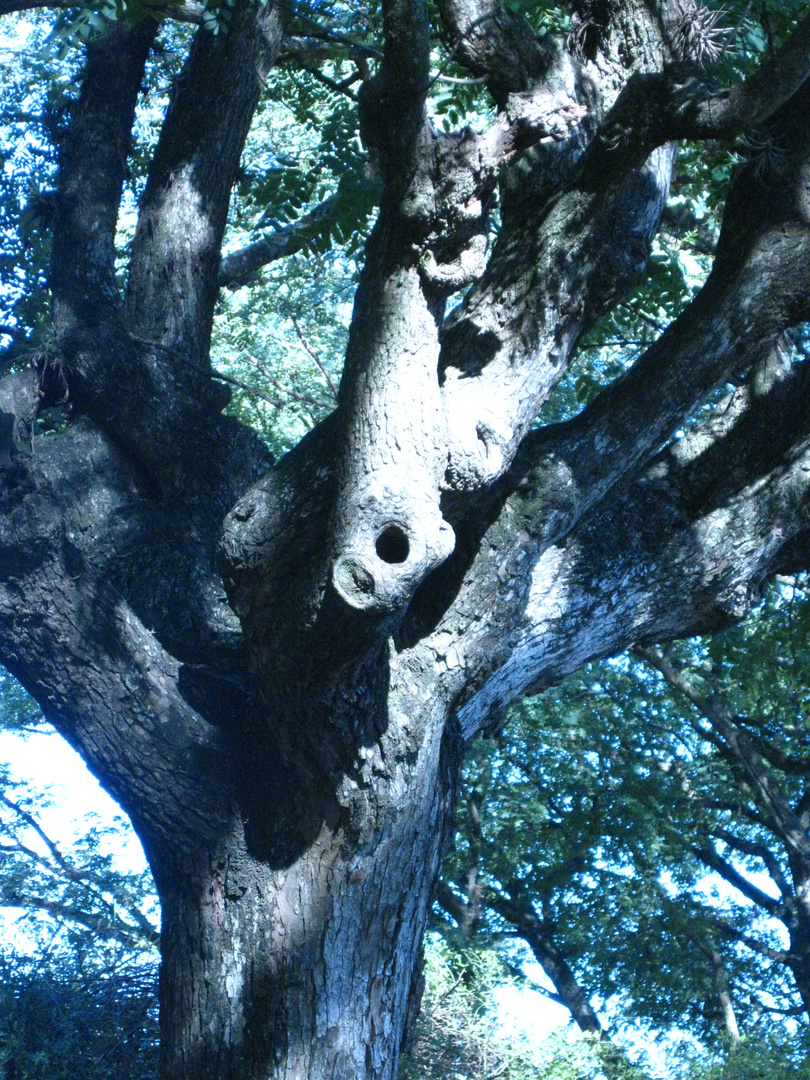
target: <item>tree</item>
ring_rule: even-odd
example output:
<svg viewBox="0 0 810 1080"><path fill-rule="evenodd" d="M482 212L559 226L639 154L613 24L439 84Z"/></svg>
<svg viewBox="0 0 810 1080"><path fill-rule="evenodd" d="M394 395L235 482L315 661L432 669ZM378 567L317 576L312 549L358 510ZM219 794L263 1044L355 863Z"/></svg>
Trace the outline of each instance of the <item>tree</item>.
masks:
<svg viewBox="0 0 810 1080"><path fill-rule="evenodd" d="M115 1080L123 1075L139 1080L153 1080L157 1067L156 972L154 963L98 963L98 958L65 953L24 960L18 956L0 956L0 1000L3 1006L0 1022L0 1067L8 1080L62 1080L79 1075L85 1080Z"/></svg>
<svg viewBox="0 0 810 1080"><path fill-rule="evenodd" d="M558 998L582 1030L608 1038L593 1001L612 1018L611 1029L648 1024L659 1031L680 1027L710 1045L736 1046L770 1028L774 1039L799 1044L807 1035L806 943L810 926L803 899L807 891L803 851L807 809L807 605L803 582L781 580L746 624L707 640L681 643L666 652L640 647L620 660L592 665L534 701L520 704L496 740L479 743L465 763L466 806L459 816L460 833L436 895L466 938L521 938L545 970ZM801 1039L787 1039L783 1021L788 1016ZM711 895L719 877L723 894Z"/></svg>
<svg viewBox="0 0 810 1080"><path fill-rule="evenodd" d="M34 795L26 783L9 779L6 767L0 768L0 905L15 933L5 936L0 956L0 1075L11 1080L32 1080L80 1075L85 1080L104 1080L123 1075L154 1079L157 1071L157 948L160 934L150 921L156 905L150 874L118 870L104 848L132 836L128 823L119 817L103 825L95 814L84 820L84 832L65 842L50 836L39 812L48 799L41 790ZM11 677L0 672L0 729L44 740L59 737L48 732L37 709Z"/></svg>
<svg viewBox="0 0 810 1080"><path fill-rule="evenodd" d="M766 11L768 30L757 49L747 8L736 9L725 31L705 8L637 0L575 1L567 11L478 0L388 0L378 7L236 1L216 6L131 4L85 13L90 33L77 93L50 112L59 168L39 221L49 250L47 333L22 350L0 384L0 657L131 817L153 870L161 904L161 1068L164 1078L392 1077L421 992L417 962L466 745L520 695L552 684L593 658L726 625L745 616L774 572L803 566L808 534L807 364L798 363L786 332L808 317L810 250L806 204L810 19L790 4ZM341 202L341 190L223 259L222 245L246 139L263 93L291 93L289 72L304 68L341 95L357 93L357 121L379 207L360 270L336 407L274 465L257 434L224 412L228 389L212 370L210 348L219 288L345 223L317 227ZM547 424L542 413L589 333L639 282L668 197L676 141L728 140L747 139L727 197L710 278L669 327L573 419ZM144 72L155 47L181 58L155 144L132 138ZM492 107L486 123L435 130L427 103L445 78L473 79ZM116 227L129 166L146 170L131 241L117 248ZM43 434L37 414L61 408L53 433ZM200 24L192 36L167 29L167 18ZM4 0L4 12L38 5L39 0Z"/></svg>

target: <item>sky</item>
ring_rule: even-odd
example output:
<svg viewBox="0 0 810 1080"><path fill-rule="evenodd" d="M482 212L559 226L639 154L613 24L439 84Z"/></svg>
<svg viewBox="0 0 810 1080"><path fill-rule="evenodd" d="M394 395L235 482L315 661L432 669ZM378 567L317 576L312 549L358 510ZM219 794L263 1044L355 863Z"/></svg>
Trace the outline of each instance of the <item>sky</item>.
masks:
<svg viewBox="0 0 810 1080"><path fill-rule="evenodd" d="M67 854L74 839L88 830L88 815L93 815L94 823L102 827L112 826L125 815L87 769L82 760L64 739L49 728L42 731L24 735L0 731L0 765L7 765L11 780L23 783L39 795L36 818L47 835ZM132 829L117 829L115 838L103 838L100 845L103 853L112 855L115 869L137 873L147 869L147 864L140 844ZM0 941L9 942L22 952L36 952L36 942L18 923L22 910L15 908L0 908ZM35 851L46 852L43 843L32 828L20 833L21 842ZM9 795L13 799L16 793L10 790Z"/></svg>

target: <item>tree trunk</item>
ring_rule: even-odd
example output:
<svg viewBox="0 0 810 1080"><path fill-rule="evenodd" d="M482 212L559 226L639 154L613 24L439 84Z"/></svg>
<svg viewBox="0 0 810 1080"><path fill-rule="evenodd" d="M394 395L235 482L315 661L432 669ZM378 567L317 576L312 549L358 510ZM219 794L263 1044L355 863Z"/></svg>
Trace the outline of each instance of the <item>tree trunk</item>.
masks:
<svg viewBox="0 0 810 1080"><path fill-rule="evenodd" d="M232 820L225 822L206 851L183 852L183 822L178 822L178 846L147 845L160 895L164 941L160 993L163 1076L176 1078L230 1080L395 1077L404 1028L418 1002L419 990L411 985L452 811L459 750L443 732L443 714L426 701L419 687L401 682L398 692L390 695L378 741L361 740L354 748L355 764L342 778L329 778L300 757L267 767L268 759L255 744L233 751ZM369 729L368 705L354 713L359 728ZM229 783L219 769L209 777L212 785ZM377 706L373 685L357 688ZM323 717L325 729L343 716Z"/></svg>

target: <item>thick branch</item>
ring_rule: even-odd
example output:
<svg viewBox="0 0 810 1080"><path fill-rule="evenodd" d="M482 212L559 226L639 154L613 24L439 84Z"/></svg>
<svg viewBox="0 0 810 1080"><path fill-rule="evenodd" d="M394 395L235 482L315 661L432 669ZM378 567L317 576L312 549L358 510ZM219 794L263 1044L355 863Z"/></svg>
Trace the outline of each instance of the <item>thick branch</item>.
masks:
<svg viewBox="0 0 810 1080"><path fill-rule="evenodd" d="M203 24L204 5L193 0L171 0L163 6L155 4L151 11L151 15L155 18L162 17L198 25ZM0 0L0 16L12 13L46 8L54 10L75 9L77 5L71 0Z"/></svg>
<svg viewBox="0 0 810 1080"><path fill-rule="evenodd" d="M673 137L696 133L675 127L671 118L694 113L695 102L710 94L704 82L691 75L682 83L672 73L635 75L583 159L574 178L549 209L543 200L525 205L514 224L504 208L505 226L485 274L443 331L442 366L445 376L444 399L451 433L449 483L456 488L481 486L500 474L565 369L578 336L620 297L644 263L666 190L665 170L649 167L632 179L652 149ZM673 403L675 414L687 415L725 373L702 366L725 351L723 339L747 338L750 301L780 318L773 332L787 327L785 307L793 306L792 321L804 319L807 270L801 249L807 229L800 196L802 165L808 146L805 93L791 95L802 83L791 67L778 95L761 106L779 127L772 135L791 150L780 182L786 195L773 201L751 174L732 192L715 274L704 297L675 334L683 333L705 299L703 326L675 348L689 350L679 371L667 364L673 384L656 386L644 376L657 403ZM786 217L793 220L794 236L782 248L781 286L787 293L782 299L768 288L777 282L760 272ZM599 444L615 462L615 444L608 432L594 428L595 441L583 453L595 463ZM603 399L608 413L622 425L621 439L627 434L617 399L610 394ZM764 285L758 297L731 295L735 275L739 285ZM577 273L576 308L567 293L554 293L554 283L568 283ZM799 55L808 29L804 20L789 55ZM740 229L733 206L743 207L748 228ZM673 429L667 422L650 441L661 441ZM535 275L519 274L528 261L539 269ZM765 214L748 212L754 197ZM599 232L610 221L610 239ZM786 190L794 184L793 209ZM696 380L710 374L701 391ZM589 476L583 488L596 492ZM789 98L778 116L773 110ZM567 481L561 476L554 486L561 488ZM769 219L775 232L766 237ZM653 415L652 395L646 409Z"/></svg>
<svg viewBox="0 0 810 1080"><path fill-rule="evenodd" d="M504 107L509 94L523 92L535 86L547 74L554 48L549 39L540 40L524 17L506 7L498 0L440 0L438 7L452 50L452 55L476 77L485 77L492 96L500 107Z"/></svg>
<svg viewBox="0 0 810 1080"><path fill-rule="evenodd" d="M604 122L595 141L582 160L581 170L583 177L591 172L595 183L602 184L613 171L626 168L631 161L639 165L655 147L674 140L693 140L730 137L763 125L800 89L810 75L810 20L809 16L801 20L788 41L776 52L763 61L755 73L730 89L713 85L701 67L691 64L674 65L659 73L637 74L632 77Z"/></svg>
<svg viewBox="0 0 810 1080"><path fill-rule="evenodd" d="M630 471L695 410L708 393L735 371L744 370L770 350L774 336L810 315L810 234L800 202L801 164L810 155L810 139L798 102L790 119L796 122L793 165L786 171L785 186L777 199L768 196L751 171L742 174L729 195L726 218L713 273L696 298L625 376L610 385L574 422L533 435L539 447L547 445L545 485L555 493L548 520L550 535L564 535L586 507L596 503L621 472ZM751 311L758 312L753 334Z"/></svg>
<svg viewBox="0 0 810 1080"><path fill-rule="evenodd" d="M277 8L254 0L241 0L235 6L227 34L214 35L202 28L197 34L166 115L144 193L130 263L126 307L128 326L137 336L176 352L183 360L206 370L214 304L217 296L221 245L232 188L247 134L266 77L278 53L282 39Z"/></svg>
<svg viewBox="0 0 810 1080"><path fill-rule="evenodd" d="M485 656L482 673L498 672L459 715L466 732L488 723L521 692L537 692L593 658L621 652L635 641L659 641L713 630L745 615L759 598L761 584L779 558L781 547L806 526L810 479L804 471L810 460L807 401L810 383L803 365L795 365L787 379L779 379L762 396L738 391L745 404L730 410L729 426L707 424L695 431L690 482L673 466L678 444L658 457L638 480L618 490L587 516L566 543L547 548L537 529L537 509L566 494L549 487L548 471L514 468L515 490L507 499L500 521L489 528L473 571L459 584L448 574L448 585L459 594L436 636L461 622L470 627L454 645L468 687L470 661ZM519 621L520 629L507 644L505 627Z"/></svg>
<svg viewBox="0 0 810 1080"><path fill-rule="evenodd" d="M219 795L207 789L194 763L195 755L219 745L218 729L201 714L217 712L197 680L194 666L178 663L136 615L119 590L126 590L154 627L166 620L167 637L186 623L175 644L189 631L197 646L206 640L205 621L222 617L212 608L200 619L205 600L213 601L217 584L209 567L207 583L196 543L188 544L191 528L202 531L200 518L182 512L184 547L171 540L168 516L161 512L149 523L149 505L139 485L139 477L87 422L75 424L57 439L38 438L34 451L4 472L0 486L0 637L3 663L37 700L44 714L75 748L129 814L146 845L159 843L170 849L178 838L177 821L182 817L187 835L210 837L227 811L217 804ZM238 718L244 691L223 681L218 689L230 717ZM182 589L182 608L154 587L161 581L181 582L180 573L193 575ZM181 551L185 571L171 552Z"/></svg>
<svg viewBox="0 0 810 1080"><path fill-rule="evenodd" d="M157 27L149 18L128 31L113 23L98 40L89 43L80 97L61 148L50 282L52 290L55 328L58 336L77 328L93 328L104 320L116 317L119 300L115 277L115 230L128 157L135 107L147 56Z"/></svg>

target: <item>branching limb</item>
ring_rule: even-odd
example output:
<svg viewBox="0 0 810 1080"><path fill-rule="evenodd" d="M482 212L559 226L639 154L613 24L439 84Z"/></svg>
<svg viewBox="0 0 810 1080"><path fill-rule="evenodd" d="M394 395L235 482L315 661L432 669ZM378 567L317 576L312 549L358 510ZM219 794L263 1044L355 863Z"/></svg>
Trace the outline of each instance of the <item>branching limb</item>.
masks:
<svg viewBox="0 0 810 1080"><path fill-rule="evenodd" d="M554 939L553 927L537 916L530 904L517 900L513 897L494 892L487 894L486 903L514 927L529 946L554 986L558 996L569 1010L576 1023L582 1031L592 1033L607 1041L608 1037L575 974Z"/></svg>
<svg viewBox="0 0 810 1080"><path fill-rule="evenodd" d="M789 965L794 958L792 953L784 950L774 949L748 934L739 930L724 920L707 913L706 917L708 922L722 934L744 945L753 952L781 965Z"/></svg>
<svg viewBox="0 0 810 1080"><path fill-rule="evenodd" d="M497 523L488 530L478 563L489 568L485 580L503 582L482 592L472 576L452 584L459 596L445 622L449 627L469 609L478 614L458 649L462 656L487 655L480 693L464 705L459 717L466 732L475 732L522 692L538 692L593 658L619 653L635 642L661 641L716 629L744 616L760 596L761 584L778 564L783 546L805 527L802 509L810 498L808 409L810 380L799 363L757 394L744 387L691 436L658 455L644 472L594 509L565 543L547 548L537 530L537 509L548 506L548 497L565 500L567 489L551 487L548 470L515 466L513 494L506 497L513 519L508 533ZM513 618L516 610L523 612L523 630L505 647L498 631L501 618ZM677 465L682 442L685 461ZM526 531L515 534L521 520Z"/></svg>
<svg viewBox="0 0 810 1080"><path fill-rule="evenodd" d="M712 835L721 840L734 850L751 857L759 859L763 862L769 875L783 897L787 901L792 897L793 891L777 859L769 848L764 844L751 841L730 832L722 828L712 828Z"/></svg>
<svg viewBox="0 0 810 1080"><path fill-rule="evenodd" d="M143 197L130 262L126 307L127 322L133 333L183 355L202 368L206 367L220 262L220 250L231 192L247 133L267 75L281 49L282 37L277 8L254 0L238 0L226 35L199 30L165 117Z"/></svg>
<svg viewBox="0 0 810 1080"><path fill-rule="evenodd" d="M663 675L667 682L687 698L708 720L732 752L744 775L758 806L793 856L810 869L810 841L770 769L734 722L729 710L718 697L707 698L683 673L679 668L656 649L637 646L635 650L638 655ZM734 845L740 849L741 840Z"/></svg>
<svg viewBox="0 0 810 1080"><path fill-rule="evenodd" d="M692 847L692 851L698 859L736 889L744 896L763 910L774 916L778 917L781 909L781 902L757 887L726 860L719 855L714 848L708 845Z"/></svg>
<svg viewBox="0 0 810 1080"><path fill-rule="evenodd" d="M603 150L598 151L603 171L610 155L620 156L626 152L635 153L641 161L654 146L673 140L689 139L728 138L761 125L770 118L794 95L810 76L810 17L805 16L781 48L763 60L754 74L730 89L715 87L697 65L676 65L660 74L638 75L632 77L600 131L599 140ZM583 171L590 167L590 154L583 161Z"/></svg>
<svg viewBox="0 0 810 1080"><path fill-rule="evenodd" d="M160 932L148 924L130 923L113 913L106 914L86 912L75 905L40 897L22 890L7 890L3 889L0 893L0 906L43 911L55 919L62 920L86 927L97 937L104 940L114 940L129 948L149 946L154 947L160 945Z"/></svg>
<svg viewBox="0 0 810 1080"><path fill-rule="evenodd" d="M271 231L245 247L224 256L220 263L217 280L219 287L234 288L243 285L261 268L273 262L297 253L313 240L328 231L340 214L343 198L339 192L325 200L299 220L287 226Z"/></svg>

